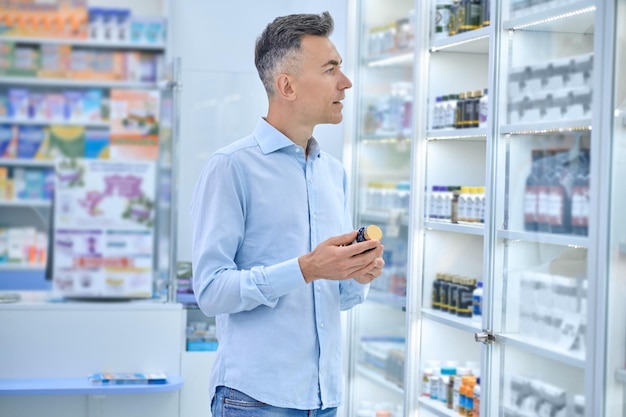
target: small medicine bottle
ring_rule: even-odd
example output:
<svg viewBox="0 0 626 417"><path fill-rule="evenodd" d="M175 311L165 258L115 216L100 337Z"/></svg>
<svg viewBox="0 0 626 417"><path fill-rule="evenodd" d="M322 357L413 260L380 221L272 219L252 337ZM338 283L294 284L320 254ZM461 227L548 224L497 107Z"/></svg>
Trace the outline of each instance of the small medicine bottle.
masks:
<svg viewBox="0 0 626 417"><path fill-rule="evenodd" d="M357 235L355 239L351 244L362 242L369 240L381 240L382 236L382 230L378 226L374 225L365 226L361 227L357 230Z"/></svg>

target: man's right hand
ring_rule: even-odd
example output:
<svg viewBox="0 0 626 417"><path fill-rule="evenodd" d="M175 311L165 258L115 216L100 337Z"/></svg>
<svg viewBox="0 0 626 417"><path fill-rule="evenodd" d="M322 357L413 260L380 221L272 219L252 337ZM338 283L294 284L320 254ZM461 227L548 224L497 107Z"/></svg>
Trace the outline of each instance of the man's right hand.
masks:
<svg viewBox="0 0 626 417"><path fill-rule="evenodd" d="M382 258L384 247L378 240L369 240L352 244L358 232L354 231L343 235L332 237L320 243L314 250L298 259L301 270L307 284L318 279L343 280L353 278L363 284L371 282L381 274L384 263Z"/></svg>

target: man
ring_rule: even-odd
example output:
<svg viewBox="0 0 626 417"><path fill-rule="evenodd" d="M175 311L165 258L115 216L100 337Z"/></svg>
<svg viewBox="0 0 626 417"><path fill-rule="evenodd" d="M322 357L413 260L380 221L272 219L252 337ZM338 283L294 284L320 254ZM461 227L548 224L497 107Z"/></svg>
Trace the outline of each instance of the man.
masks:
<svg viewBox="0 0 626 417"><path fill-rule="evenodd" d="M268 115L259 121L253 133L219 150L209 158L196 185L191 206L193 241L194 290L199 306L206 315L216 317L219 346L210 381L213 416L335 416L342 397L342 364L340 311L364 302L370 282L381 274L383 247L377 239L352 244L356 236L351 220L345 171L338 160L323 152L312 135L316 124L341 122L344 92L353 85L341 70L341 58L330 39L334 24L329 12L320 15L308 14L279 17L269 24L256 42L255 62L269 99Z"/></svg>

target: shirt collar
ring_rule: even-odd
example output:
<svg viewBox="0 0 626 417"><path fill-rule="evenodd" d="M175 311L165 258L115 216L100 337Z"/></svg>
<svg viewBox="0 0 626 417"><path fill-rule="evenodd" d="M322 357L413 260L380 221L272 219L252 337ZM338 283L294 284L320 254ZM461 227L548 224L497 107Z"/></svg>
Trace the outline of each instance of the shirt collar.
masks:
<svg viewBox="0 0 626 417"><path fill-rule="evenodd" d="M295 143L269 123L262 117L257 124L253 134L263 154L268 154L284 148L293 147L297 146ZM319 144L313 136L308 143L308 153L309 157L320 157L320 148Z"/></svg>

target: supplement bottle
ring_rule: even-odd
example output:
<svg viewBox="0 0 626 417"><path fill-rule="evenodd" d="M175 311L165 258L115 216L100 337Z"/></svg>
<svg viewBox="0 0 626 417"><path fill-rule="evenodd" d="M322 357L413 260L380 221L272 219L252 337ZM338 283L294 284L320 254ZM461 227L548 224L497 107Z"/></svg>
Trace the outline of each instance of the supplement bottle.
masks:
<svg viewBox="0 0 626 417"><path fill-rule="evenodd" d="M355 239L351 244L363 242L369 240L382 240L382 230L378 226L374 225L370 225L361 227L357 230L357 235Z"/></svg>
<svg viewBox="0 0 626 417"><path fill-rule="evenodd" d="M467 127L471 127L475 128L479 127L480 111L480 101L482 97L482 90L477 90L473 92L472 100L473 106L472 110L471 121L470 125Z"/></svg>
<svg viewBox="0 0 626 417"><path fill-rule="evenodd" d="M478 281L475 289L472 294L472 321L478 324L482 323L482 310L483 288L483 281Z"/></svg>
<svg viewBox="0 0 626 417"><path fill-rule="evenodd" d="M460 191L458 187L454 187L456 188L453 191L453 197L451 203L451 214L450 221L455 224L459 223L459 212L458 207L459 201Z"/></svg>
<svg viewBox="0 0 626 417"><path fill-rule="evenodd" d="M479 417L480 415L480 378L477 378L476 384L474 388L473 397L474 395L473 402L473 417Z"/></svg>
<svg viewBox="0 0 626 417"><path fill-rule="evenodd" d="M478 127L482 128L487 127L488 105L488 90L489 89L485 88L481 97L479 101L479 123Z"/></svg>
<svg viewBox="0 0 626 417"><path fill-rule="evenodd" d="M435 281L433 282L432 291L432 298L431 302L432 304L432 308L436 310L440 310L441 309L441 305L440 294L443 274L442 273L438 273L437 272Z"/></svg>
<svg viewBox="0 0 626 417"><path fill-rule="evenodd" d="M475 104L478 102L474 99L472 91L467 91L465 95L464 112L462 126L462 128L468 128L472 127L475 115Z"/></svg>
<svg viewBox="0 0 626 417"><path fill-rule="evenodd" d="M432 368L425 368L422 375L422 396L426 397L430 397L431 395L431 380L433 376L434 373Z"/></svg>
<svg viewBox="0 0 626 417"><path fill-rule="evenodd" d="M463 128L464 126L465 111L466 97L465 93L460 93L458 96L457 102L456 113L456 122L455 127L458 129Z"/></svg>

